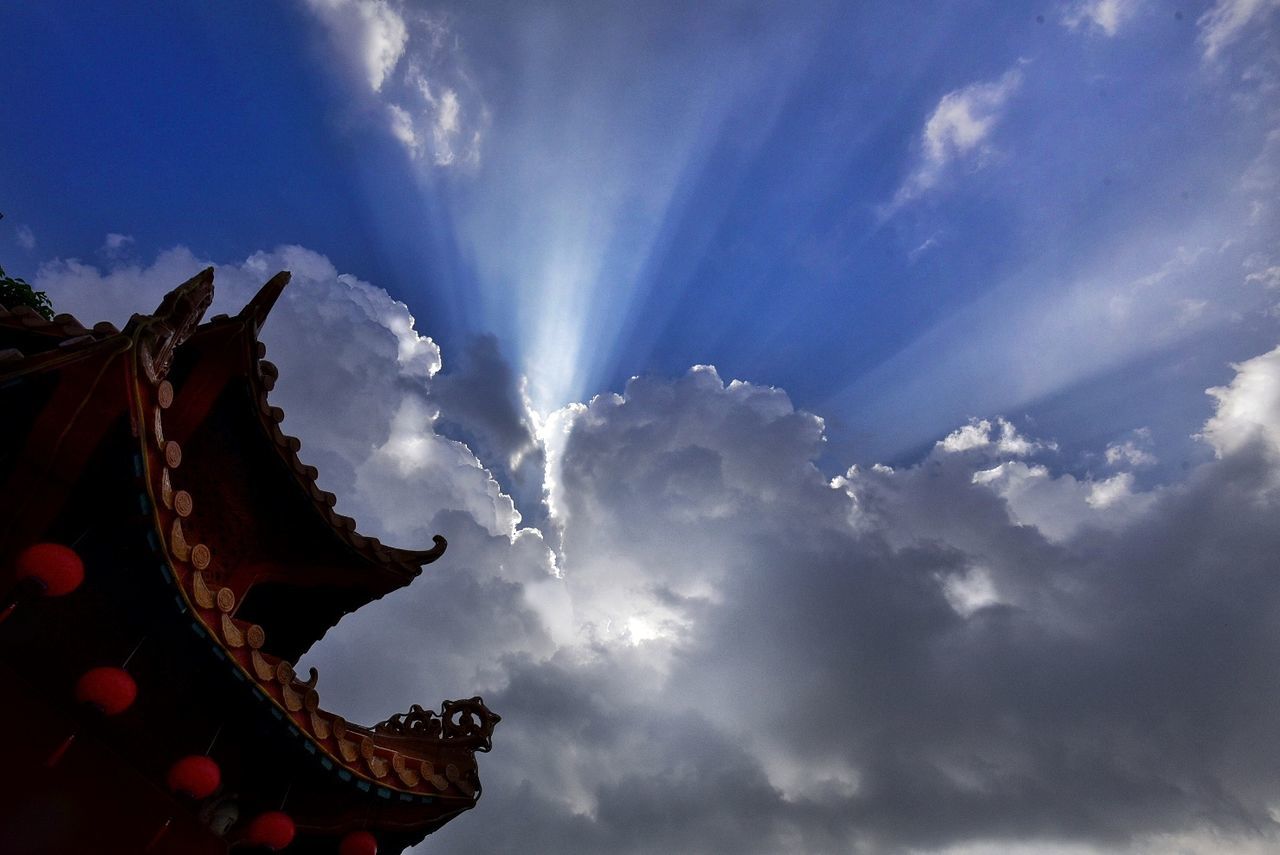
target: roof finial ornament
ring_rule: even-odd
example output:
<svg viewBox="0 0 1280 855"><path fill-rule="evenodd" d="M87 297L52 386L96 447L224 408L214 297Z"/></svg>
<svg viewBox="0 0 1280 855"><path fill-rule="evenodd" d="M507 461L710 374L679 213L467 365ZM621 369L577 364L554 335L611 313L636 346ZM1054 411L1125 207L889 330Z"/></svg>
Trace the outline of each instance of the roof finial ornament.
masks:
<svg viewBox="0 0 1280 855"><path fill-rule="evenodd" d="M169 370L174 352L196 329L213 299L214 267L209 267L167 294L151 316L133 315L125 331L135 337L142 366L149 380L155 385L164 379Z"/></svg>
<svg viewBox="0 0 1280 855"><path fill-rule="evenodd" d="M290 281L292 274L288 271L280 271L261 287L259 291L241 311L238 316L253 323L255 336L261 329L268 315L285 287Z"/></svg>

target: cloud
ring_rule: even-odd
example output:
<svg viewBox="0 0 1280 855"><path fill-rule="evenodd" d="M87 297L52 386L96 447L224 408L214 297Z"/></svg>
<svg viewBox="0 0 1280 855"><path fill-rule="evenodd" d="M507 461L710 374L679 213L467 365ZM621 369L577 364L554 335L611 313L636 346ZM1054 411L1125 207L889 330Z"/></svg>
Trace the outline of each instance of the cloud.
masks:
<svg viewBox="0 0 1280 855"><path fill-rule="evenodd" d="M505 718L481 767L486 792L476 812L446 826L422 848L435 852L1050 852L1257 851L1276 845L1280 750L1272 736L1280 722L1278 553L1280 348L1238 364L1234 381L1211 392L1214 411L1202 433L1218 454L1160 489L1142 491L1130 472L1064 473L1052 444L990 417L958 428L910 466L854 468L831 480L818 469L826 425L778 389L724 378L707 365L675 378L647 377L534 422L495 341L475 340L455 367L415 328L408 310L374 285L338 273L321 254L289 246L218 268L218 311L233 307L278 266L296 273L266 331L270 357L282 368L275 397L328 485L368 531L411 547L442 531L451 550L413 585L349 616L310 653L325 706L366 723L399 707L480 692ZM179 248L147 265L100 270L66 260L42 266L36 284L86 319L128 316L205 262ZM469 443L510 464L533 435L541 439L552 538L519 523L518 508Z"/></svg>
<svg viewBox="0 0 1280 855"><path fill-rule="evenodd" d="M34 233L30 227L24 224L21 224L16 227L15 236L18 243L22 248L29 250L34 249L36 243L36 239Z"/></svg>
<svg viewBox="0 0 1280 855"><path fill-rule="evenodd" d="M1141 428L1133 430L1131 437L1122 442L1114 442L1108 445L1105 451L1105 459L1109 466L1116 467L1127 466L1133 468L1137 468L1153 466L1158 462L1156 457L1150 450L1152 434L1149 428Z"/></svg>
<svg viewBox="0 0 1280 855"><path fill-rule="evenodd" d="M1274 300L1263 279L1244 282L1249 273L1266 271L1271 230L1242 224L1240 211L1190 245L1163 235L1151 239L1105 242L1092 246L1073 272L1028 270L1008 279L918 336L894 356L855 380L834 400L873 444L876 457L891 457L929 443L975 412L1021 412L1094 377L1160 352L1178 349L1187 352L1211 330L1241 330L1269 323L1264 317ZM1184 433L1191 434L1196 424L1188 421Z"/></svg>
<svg viewBox="0 0 1280 855"><path fill-rule="evenodd" d="M1083 0L1072 5L1064 12L1062 20L1065 26L1072 30L1086 29L1099 31L1109 37L1115 36L1126 21L1133 17L1140 5L1141 0Z"/></svg>
<svg viewBox="0 0 1280 855"><path fill-rule="evenodd" d="M468 72L462 44L447 15L428 12L397 0L307 0L307 7L329 32L330 43L364 84L385 115L386 128L416 161L441 167L459 164L475 166L479 161L482 141L489 124L488 108Z"/></svg>
<svg viewBox="0 0 1280 855"><path fill-rule="evenodd" d="M413 119L408 111L397 105L391 104L386 107L390 121L390 130L393 136L411 151L418 151L422 143L417 133Z"/></svg>
<svg viewBox="0 0 1280 855"><path fill-rule="evenodd" d="M408 28L400 8L384 0L307 0L307 5L315 15L321 19L334 35L334 45L345 52L347 60L361 72L373 92L379 91L404 54L409 35Z"/></svg>
<svg viewBox="0 0 1280 855"><path fill-rule="evenodd" d="M100 250L100 254L110 259L115 259L122 255L126 252L127 248L135 244L135 240L132 236L118 233L108 233Z"/></svg>
<svg viewBox="0 0 1280 855"><path fill-rule="evenodd" d="M553 538L556 532L548 524L544 494L545 452L539 436L539 425L528 397L526 380L517 374L501 352L497 339L490 335L472 337L431 385L430 402L440 410L435 426L436 431L466 444L487 465L512 496L525 524L535 526Z"/></svg>
<svg viewBox="0 0 1280 855"><path fill-rule="evenodd" d="M937 246L939 242L939 233L934 233L913 249L909 251L907 256L909 263L914 264L920 256Z"/></svg>
<svg viewBox="0 0 1280 855"><path fill-rule="evenodd" d="M1199 38L1205 60L1216 60L1224 49L1240 39L1252 26L1261 26L1275 10L1280 8L1280 0L1217 0L1216 4L1198 19Z"/></svg>
<svg viewBox="0 0 1280 855"><path fill-rule="evenodd" d="M1147 509L1155 498L1152 494L1134 494L1132 474L1124 472L1100 480L1078 479L1069 474L1053 475L1047 465L1011 461L1000 463L990 469L973 472L973 484L985 486L1006 501L1011 518L1019 524L1034 526L1046 539L1056 542L1065 541L1086 527L1122 528Z"/></svg>
<svg viewBox="0 0 1280 855"><path fill-rule="evenodd" d="M997 418L994 424L986 419L971 419L969 423L953 432L936 444L938 448L946 452L956 453L980 449L989 449L1001 454L1016 456L1024 456L1045 448L1052 449L1057 447L1052 443L1042 443L1030 440L1019 434L1014 425L1003 418Z"/></svg>
<svg viewBox="0 0 1280 855"><path fill-rule="evenodd" d="M896 194L887 211L891 213L937 185L952 163L963 160L971 162L980 158L989 149L984 145L1002 116L1008 100L1019 88L1022 78L1021 66L1016 66L994 81L975 83L944 95L926 121L921 136L921 150L917 164Z"/></svg>
<svg viewBox="0 0 1280 855"><path fill-rule="evenodd" d="M1206 393L1217 400L1217 413L1206 423L1203 435L1220 457L1237 453L1255 443L1274 455L1280 455L1280 347L1272 351L1235 365L1236 374L1229 386L1209 388Z"/></svg>
<svg viewBox="0 0 1280 855"><path fill-rule="evenodd" d="M1253 673L1276 631L1267 616L1280 596L1267 556L1277 537L1269 520L1280 496L1253 472L1260 459L1248 448L1228 465L1208 464L1175 490L1139 494L1128 474L1081 480L1023 460L1026 447L991 427L961 452L940 447L914 467L854 470L828 484L812 464L821 449L822 421L795 409L780 390L723 381L705 366L673 381L645 378L571 411L567 442L553 459L552 502L563 528L563 573L577 619L594 628L585 664L552 672L528 665L498 697L544 742L536 764L490 787L506 811L555 765L557 782L579 793L567 807L540 806L535 850L586 848L592 851L924 851L983 837L1074 842L1097 852L1139 847L1149 834L1193 833L1206 822L1230 839L1272 828L1267 801L1274 775L1247 757L1273 718L1270 701L1255 701ZM709 747L697 760L679 761L676 710L688 710ZM689 779L717 792L716 804L681 810ZM484 848L477 830L459 823L454 851ZM716 816L735 802L750 834ZM1219 622L1253 629L1223 637L1200 631ZM636 833L660 811L662 840ZM658 629L637 643L630 631L633 617ZM540 718L539 704L564 695L573 699ZM1220 718L1218 691L1227 685L1229 718ZM1225 682L1215 671L1224 658L1236 676ZM714 736L730 734L738 748L730 754ZM1232 591L1210 607L1207 591ZM732 785L715 770L734 767ZM558 749L553 733L573 733Z"/></svg>
<svg viewBox="0 0 1280 855"><path fill-rule="evenodd" d="M1254 271L1247 274L1245 278L1246 283L1254 283L1259 284L1268 289L1280 289L1280 265L1270 265Z"/></svg>

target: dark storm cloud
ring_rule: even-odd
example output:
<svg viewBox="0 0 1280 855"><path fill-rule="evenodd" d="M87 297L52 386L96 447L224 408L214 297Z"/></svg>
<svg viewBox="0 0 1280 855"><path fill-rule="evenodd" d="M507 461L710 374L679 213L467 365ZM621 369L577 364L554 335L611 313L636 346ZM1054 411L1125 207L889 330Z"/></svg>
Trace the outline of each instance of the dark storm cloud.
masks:
<svg viewBox="0 0 1280 855"><path fill-rule="evenodd" d="M639 381L622 397L601 397L576 415L558 470L566 581L582 619L599 633L580 661L512 662L507 686L493 698L513 714L517 757L488 774L495 814L521 821L445 832L453 852L532 835L535 851L892 851L941 848L968 840L1074 842L1113 852L1161 835L1215 831L1230 840L1273 837L1278 752L1266 734L1277 725L1277 614L1276 449L1257 431L1177 487L1165 489L1122 531L1089 526L1092 509L1080 492L1081 531L1061 542L1012 521L1008 501L972 477L997 465L1000 449L938 450L916 468L853 473L834 490L809 463L819 448L816 419L791 410L780 392L721 382L701 369L675 382ZM671 635L629 647L609 638L603 622L629 611L648 615ZM977 569L990 581L993 601L967 613L949 598L947 584ZM701 750L688 750L690 727Z"/></svg>
<svg viewBox="0 0 1280 855"><path fill-rule="evenodd" d="M624 399L599 399L580 416L564 452L566 577L574 590L580 552L601 551L604 539L648 560L634 583L674 612L667 620L684 627L661 696L704 711L728 732L746 734L801 778L838 760L853 771L852 794L833 801L817 773L812 791L776 803L774 836L759 840L763 852L798 834L800 852L825 849L793 823L796 804L824 798L816 828L838 827L875 847L936 846L971 838L1055 838L1107 844L1206 824L1239 833L1275 829L1269 811L1277 782L1277 755L1264 734L1277 723L1276 609L1280 604L1274 458L1257 438L1160 496L1140 519L1119 533L1090 528L1063 544L1012 522L1003 500L972 478L993 462L940 451L909 471L851 473L848 486L858 501L844 506L808 462L819 450L806 418L781 405L775 392L721 386L702 371L672 383L635 384ZM946 598L945 582L979 566L1003 599L964 616Z"/></svg>
<svg viewBox="0 0 1280 855"><path fill-rule="evenodd" d="M1192 485L1165 498L1145 520L1121 534L1094 533L1066 548L1051 545L1034 533L972 513L974 524L988 526L982 554L945 548L894 550L876 546L875 535L762 545L760 566L779 569L742 578L682 667L685 687L693 691L702 673L719 673L718 682L740 687L762 672L773 677L734 724L777 737L801 765L842 757L858 772L858 791L831 812L888 850L900 845L937 846L971 837L1053 838L1113 844L1153 831L1172 831L1207 823L1237 832L1274 828L1268 809L1277 783L1277 752L1265 733L1277 724L1276 614L1280 593L1276 572L1276 496L1257 502L1259 456L1252 454L1200 473ZM949 606L936 580L973 562L990 567L996 590L1017 591L1017 603L989 605L964 618ZM710 695L706 704L731 704L732 691ZM951 501L984 503L957 490Z"/></svg>

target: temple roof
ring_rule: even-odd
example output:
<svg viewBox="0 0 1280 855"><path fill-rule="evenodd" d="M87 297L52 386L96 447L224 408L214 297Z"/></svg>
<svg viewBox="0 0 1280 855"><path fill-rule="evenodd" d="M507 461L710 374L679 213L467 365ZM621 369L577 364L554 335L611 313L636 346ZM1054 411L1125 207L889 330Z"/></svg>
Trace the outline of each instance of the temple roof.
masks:
<svg viewBox="0 0 1280 855"><path fill-rule="evenodd" d="M436 534L432 548L415 550L391 547L358 532L354 519L336 512L336 496L317 485L318 470L300 460L301 439L283 432L284 410L271 404L268 397L279 375L276 366L265 359L266 347L258 338L262 325L290 278L286 271L271 278L236 316L221 316L195 327L176 355L172 369L173 385L180 389L166 417L168 435L186 446L192 439L216 458L206 462L212 470L221 470L226 461L217 459L230 451L226 443L200 442L200 429L207 419L239 433L244 442L255 444L250 453L259 454L265 449L279 460L279 467L261 466L250 473L255 491L263 489L263 481L270 479L283 498L296 505L305 505L324 526L328 536L346 548L335 553L322 549L327 556L341 555L341 563L374 598L406 585L421 572L421 567L438 559L448 545L443 537ZM158 312L190 311L198 302L176 296L184 289L199 290L208 271L172 293ZM282 558L281 569L305 573L311 582L317 579L314 570L291 564ZM328 581L336 581L336 569L331 563L324 575Z"/></svg>
<svg viewBox="0 0 1280 855"><path fill-rule="evenodd" d="M0 438L17 452L0 456L4 528L0 528L0 584L18 550L41 536L70 543L97 531L99 568L90 567L92 597L71 600L70 629L26 647L39 652L33 675L55 674L58 657L75 661L102 644L117 644L131 637L129 614L153 634L169 632L144 600L177 607L178 635L189 645L193 629L205 664L188 672L181 646L165 640L169 680L179 696L198 690L189 682L203 669L234 677L240 699L278 723L282 757L300 746L315 778L292 789L301 819L320 842L370 814L365 798L374 799L377 825L393 840L413 842L471 806L480 795L474 752L488 750L496 717L479 698L445 702L439 713L417 707L367 728L321 709L315 671L305 681L295 674L292 663L343 615L408 583L446 550L443 536L425 550L397 549L360 534L351 518L335 513L336 498L316 485L317 470L299 460L300 440L281 431L282 411L267 400L278 375L257 335L290 278L278 273L237 315L202 319L213 298L213 269L207 269L168 294L154 313L132 317L123 331L102 323L89 331L67 315L50 322L23 311L0 313L0 393L6 408ZM174 700L200 728L199 710L178 696ZM72 644L75 632L97 633L92 644ZM240 798L254 802L253 786L242 780ZM148 752L165 748L139 735ZM25 627L35 640L45 623ZM267 732L248 725L247 736ZM161 574L145 569L158 560ZM133 498L121 506L121 490Z"/></svg>
<svg viewBox="0 0 1280 855"><path fill-rule="evenodd" d="M269 516L293 524L299 531L269 531L262 514L243 516L237 538L245 538L244 524L277 543L268 567L254 567L256 581L334 590L329 604L314 600L306 613L311 626L293 642L299 654L345 613L408 584L425 565L441 557L448 543L438 534L428 549L393 548L358 532L355 520L336 511L337 497L317 485L318 470L299 459L302 441L280 429L285 412L268 401L279 371L264 357L266 348L257 335L290 279L288 271L273 276L238 314L200 323L213 297L213 269L209 267L166 295L154 313L133 315L123 331L106 321L88 329L70 315L60 314L51 322L26 306L0 311L0 382L56 374L64 398L76 398L76 384L94 383L92 371L78 376L74 363L95 360L94 344L118 350L134 339L143 372L167 394L166 439L191 455L200 454L187 468L203 468L225 507L249 507L264 493L279 503L269 508ZM307 556L323 556L322 566L308 566Z"/></svg>

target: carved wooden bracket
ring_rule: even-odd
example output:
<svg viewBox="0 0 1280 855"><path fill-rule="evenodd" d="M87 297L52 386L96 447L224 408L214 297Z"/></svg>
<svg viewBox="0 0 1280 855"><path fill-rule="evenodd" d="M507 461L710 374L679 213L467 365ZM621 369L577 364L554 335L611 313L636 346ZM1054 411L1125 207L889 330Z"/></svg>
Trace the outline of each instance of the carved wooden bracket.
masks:
<svg viewBox="0 0 1280 855"><path fill-rule="evenodd" d="M194 332L213 299L213 268L207 268L167 295L153 314L149 316L135 315L126 329L136 335L141 364L148 379L153 384L159 384L167 375L176 349Z"/></svg>
<svg viewBox="0 0 1280 855"><path fill-rule="evenodd" d="M374 726L373 730L378 733L415 737L484 752L491 750L493 729L502 718L487 708L480 697L443 702L440 714L416 704L412 705L408 713L396 714Z"/></svg>

